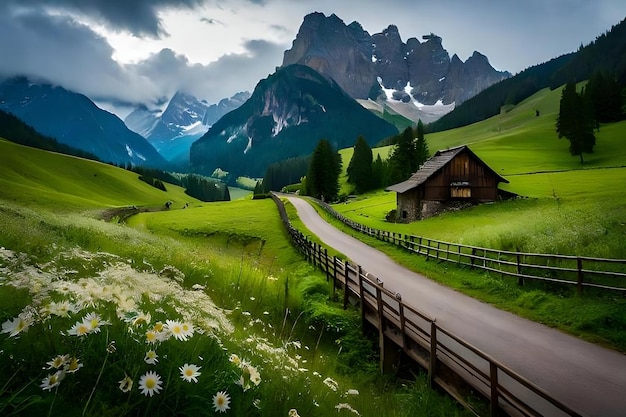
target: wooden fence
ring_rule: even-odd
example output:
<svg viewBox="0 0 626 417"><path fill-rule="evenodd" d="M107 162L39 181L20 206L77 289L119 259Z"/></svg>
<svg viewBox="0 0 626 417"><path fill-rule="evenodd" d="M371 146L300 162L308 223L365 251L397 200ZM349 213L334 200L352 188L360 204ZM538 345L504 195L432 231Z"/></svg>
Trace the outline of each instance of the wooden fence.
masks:
<svg viewBox="0 0 626 417"><path fill-rule="evenodd" d="M385 231L367 227L341 215L326 203L316 200L317 204L334 217L354 230L401 247L411 252L442 261L446 261L501 274L503 276L516 277L520 285L524 285L524 280L535 280L556 283L576 287L581 295L584 287L618 291L626 294L626 259L614 259L547 254L539 254L497 250L441 241L418 236Z"/></svg>
<svg viewBox="0 0 626 417"><path fill-rule="evenodd" d="M401 352L428 371L429 380L443 389L476 415L478 411L466 401L466 393L471 391L481 396L489 402L489 415L532 416L542 415L559 416L580 416L584 415L554 398L550 394L488 355L437 324L435 320L404 301L400 293L393 293L383 287L378 279L359 266L329 255L326 248L310 240L291 225L281 200L273 194L284 224L295 246L305 255L309 262L319 267L333 283L333 292L338 288L342 288L344 309L350 304L359 304L364 325L370 325L378 331L382 372L388 370L399 362Z"/></svg>

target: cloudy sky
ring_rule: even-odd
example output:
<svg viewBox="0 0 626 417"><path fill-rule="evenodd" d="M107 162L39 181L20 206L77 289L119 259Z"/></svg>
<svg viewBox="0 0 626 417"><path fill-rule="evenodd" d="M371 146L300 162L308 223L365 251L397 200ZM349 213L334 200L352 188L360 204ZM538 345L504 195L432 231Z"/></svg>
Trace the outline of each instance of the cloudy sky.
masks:
<svg viewBox="0 0 626 417"><path fill-rule="evenodd" d="M432 32L442 37L445 50L465 60L476 50L486 55L495 68L516 73L528 67L575 50L582 44L587 44L626 17L626 1L622 0L366 0L0 0L0 77L22 74L46 80L87 95L100 104L112 101L118 102L117 112L122 116L125 110L118 103L157 105L181 88L212 103L243 90L252 91L257 82L272 73L282 62L283 51L290 48L305 15L315 11L337 15L347 24L356 20L371 34L379 32L391 24L397 25L403 40Z"/></svg>

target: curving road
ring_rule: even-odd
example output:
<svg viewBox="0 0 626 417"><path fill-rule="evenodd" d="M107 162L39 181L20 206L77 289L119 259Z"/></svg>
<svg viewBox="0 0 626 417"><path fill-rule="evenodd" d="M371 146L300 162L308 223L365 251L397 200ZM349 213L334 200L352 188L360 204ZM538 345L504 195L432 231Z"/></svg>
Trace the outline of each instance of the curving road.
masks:
<svg viewBox="0 0 626 417"><path fill-rule="evenodd" d="M288 196L289 201L294 205L300 218L308 228L327 245L343 253L352 261L383 280L385 288L402 294L402 298L409 304L436 319L438 324L470 343L543 389L559 400L585 415L603 417L626 417L626 355L589 343L539 324L500 310L434 282L397 264L381 252L342 232L325 222L305 200L296 197Z"/></svg>

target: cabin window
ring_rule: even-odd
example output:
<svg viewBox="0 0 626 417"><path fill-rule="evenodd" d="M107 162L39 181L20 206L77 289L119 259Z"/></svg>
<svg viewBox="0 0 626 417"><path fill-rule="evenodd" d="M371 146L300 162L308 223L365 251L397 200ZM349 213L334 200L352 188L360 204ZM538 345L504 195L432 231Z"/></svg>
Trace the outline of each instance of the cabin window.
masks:
<svg viewBox="0 0 626 417"><path fill-rule="evenodd" d="M465 181L460 182L452 182L450 185L450 194L451 198L459 198L466 199L471 198L471 188L469 182Z"/></svg>

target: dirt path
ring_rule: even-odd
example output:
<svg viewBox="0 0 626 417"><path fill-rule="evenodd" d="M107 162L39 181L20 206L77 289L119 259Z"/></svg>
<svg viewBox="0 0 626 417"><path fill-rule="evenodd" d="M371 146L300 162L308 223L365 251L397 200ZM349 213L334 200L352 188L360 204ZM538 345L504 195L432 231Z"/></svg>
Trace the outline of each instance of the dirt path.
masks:
<svg viewBox="0 0 626 417"><path fill-rule="evenodd" d="M307 202L297 197L288 197L306 226L327 245L332 247L344 254L352 261L383 280L385 288L401 294L404 301L437 320L438 324L472 344L540 387L562 402L586 415L602 417L626 417L626 355L594 345L539 324L500 310L434 282L397 264L381 252L336 229L323 220Z"/></svg>

